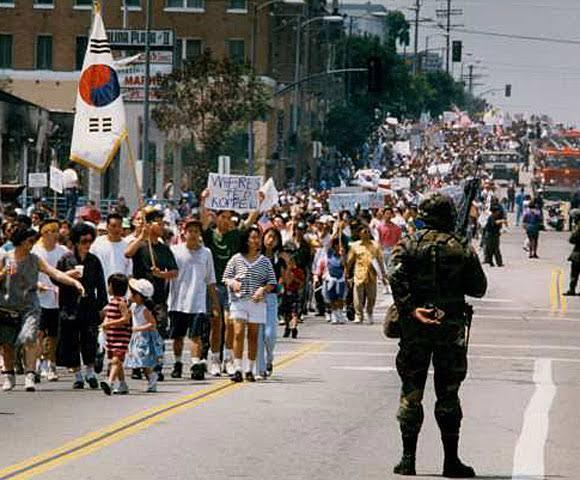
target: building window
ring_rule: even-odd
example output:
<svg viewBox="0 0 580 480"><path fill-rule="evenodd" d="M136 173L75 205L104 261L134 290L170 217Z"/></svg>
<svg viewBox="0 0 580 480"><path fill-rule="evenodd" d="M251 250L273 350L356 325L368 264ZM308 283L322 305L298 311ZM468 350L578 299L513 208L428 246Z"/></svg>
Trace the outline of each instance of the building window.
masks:
<svg viewBox="0 0 580 480"><path fill-rule="evenodd" d="M81 70L82 68L88 44L88 36L76 36L75 60L75 70Z"/></svg>
<svg viewBox="0 0 580 480"><path fill-rule="evenodd" d="M36 50L36 69L45 70L51 70L53 66L53 41L52 36L48 35L37 35Z"/></svg>
<svg viewBox="0 0 580 480"><path fill-rule="evenodd" d="M241 10L246 11L247 9L247 0L229 0L229 5L228 10Z"/></svg>
<svg viewBox="0 0 580 480"><path fill-rule="evenodd" d="M128 7L139 8L141 7L141 0L125 0ZM122 4L123 6L123 3Z"/></svg>
<svg viewBox="0 0 580 480"><path fill-rule="evenodd" d="M74 6L77 7L93 8L92 7L92 0L75 0Z"/></svg>
<svg viewBox="0 0 580 480"><path fill-rule="evenodd" d="M227 48L228 56L231 61L235 63L241 64L245 63L245 44L244 40L236 39L231 39L227 41Z"/></svg>
<svg viewBox="0 0 580 480"><path fill-rule="evenodd" d="M15 0L0 0L0 8L15 8Z"/></svg>
<svg viewBox="0 0 580 480"><path fill-rule="evenodd" d="M0 68L12 68L12 57L13 39L12 35L0 34Z"/></svg>
<svg viewBox="0 0 580 480"><path fill-rule="evenodd" d="M186 9L203 10L205 7L205 0L166 0L166 8L175 9Z"/></svg>
<svg viewBox="0 0 580 480"><path fill-rule="evenodd" d="M176 64L177 68L182 68L184 60L192 60L201 54L203 49L203 43L201 39L176 39Z"/></svg>
<svg viewBox="0 0 580 480"><path fill-rule="evenodd" d="M34 7L37 8L54 8L54 0L35 0L34 3Z"/></svg>

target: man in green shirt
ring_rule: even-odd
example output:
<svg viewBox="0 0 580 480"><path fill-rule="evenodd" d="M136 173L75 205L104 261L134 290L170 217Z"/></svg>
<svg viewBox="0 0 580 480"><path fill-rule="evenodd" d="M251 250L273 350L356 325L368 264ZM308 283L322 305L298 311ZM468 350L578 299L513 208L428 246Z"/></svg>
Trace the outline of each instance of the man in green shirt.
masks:
<svg viewBox="0 0 580 480"><path fill-rule="evenodd" d="M200 205L200 215L203 227L203 239L205 246L211 250L214 262L216 277L216 287L222 311L222 317L212 317L210 329L210 345L221 344L222 322L225 326L225 336L224 370L229 374L234 374L233 357L233 339L234 335L233 324L229 319L229 301L227 288L223 282L223 274L229 260L240 251L240 238L242 230L254 224L259 216L259 209L251 212L246 220L237 228L232 220L233 212L228 210L222 210L215 212L215 221L212 221L212 215L209 210L205 208L205 201L210 192L206 190L202 194ZM218 376L221 372L220 366L212 362L209 368L210 375ZM259 198L259 203L263 202L264 196L260 191Z"/></svg>

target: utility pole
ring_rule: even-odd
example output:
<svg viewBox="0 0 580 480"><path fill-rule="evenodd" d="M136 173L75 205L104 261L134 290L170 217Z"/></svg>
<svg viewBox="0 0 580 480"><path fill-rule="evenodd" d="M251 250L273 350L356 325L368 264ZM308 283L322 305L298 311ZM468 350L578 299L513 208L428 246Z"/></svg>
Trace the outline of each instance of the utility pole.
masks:
<svg viewBox="0 0 580 480"><path fill-rule="evenodd" d="M413 75L416 75L418 71L418 52L419 30L420 12L421 4L421 0L416 0L415 5L415 18L414 41L414 46L413 69Z"/></svg>
<svg viewBox="0 0 580 480"><path fill-rule="evenodd" d="M469 65L468 70L469 68L468 81L468 90L470 94L473 94L473 71L474 67L473 65Z"/></svg>
<svg viewBox="0 0 580 480"><path fill-rule="evenodd" d="M446 9L437 9L436 12L437 17L445 20L445 25L438 24L439 27L445 30L446 42L446 72L449 73L450 71L450 67L451 35L451 29L462 25L455 25L451 23L451 18L454 16L463 15L463 9L453 9L451 5L451 0L446 0Z"/></svg>
<svg viewBox="0 0 580 480"><path fill-rule="evenodd" d="M151 178L154 171L149 162L149 105L150 77L150 56L151 48L150 41L151 19L152 15L151 8L151 0L146 0L146 28L145 51L145 68L144 91L143 146L142 145L143 153L143 174L142 189L146 192L150 185ZM174 186L174 188L178 188L178 186Z"/></svg>
<svg viewBox="0 0 580 480"><path fill-rule="evenodd" d="M451 19L451 0L447 0L447 12L446 35L446 73L450 74L449 73L450 69L450 41Z"/></svg>

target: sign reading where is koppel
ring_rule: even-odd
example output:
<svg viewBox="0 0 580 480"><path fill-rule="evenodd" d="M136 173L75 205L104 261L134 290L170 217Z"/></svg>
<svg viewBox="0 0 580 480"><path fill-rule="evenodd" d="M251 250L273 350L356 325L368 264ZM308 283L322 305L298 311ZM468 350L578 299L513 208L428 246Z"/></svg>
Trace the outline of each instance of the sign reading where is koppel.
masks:
<svg viewBox="0 0 580 480"><path fill-rule="evenodd" d="M146 30L119 29L109 29L107 34L111 48L115 50L145 50L147 35ZM163 30L151 30L149 35L150 43L151 50L174 50L175 38L174 31L170 29Z"/></svg>
<svg viewBox="0 0 580 480"><path fill-rule="evenodd" d="M214 210L232 210L238 212L248 212L259 209L259 197L258 192L262 184L262 177L258 176L251 176L233 175L210 173L208 179L208 183L207 187L209 194L205 201L205 207Z"/></svg>

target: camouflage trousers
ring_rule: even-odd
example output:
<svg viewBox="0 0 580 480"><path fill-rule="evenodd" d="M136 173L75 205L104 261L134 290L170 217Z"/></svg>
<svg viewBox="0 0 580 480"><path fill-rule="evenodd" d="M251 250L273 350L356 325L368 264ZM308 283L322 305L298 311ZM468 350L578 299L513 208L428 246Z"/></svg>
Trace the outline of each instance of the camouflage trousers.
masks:
<svg viewBox="0 0 580 480"><path fill-rule="evenodd" d="M455 435L459 433L462 416L462 412L458 392L467 372L467 360L464 329L459 326L443 326L437 327L429 327L423 334L407 338L403 337L400 343L400 350L396 359L397 370L402 382L400 405L397 416L402 434L411 436L419 434L424 416L422 403L429 367L432 360L434 369L434 384L436 396L435 416L442 435Z"/></svg>

